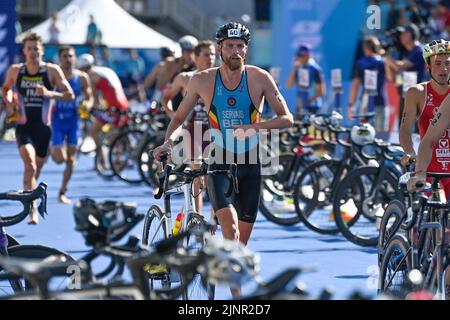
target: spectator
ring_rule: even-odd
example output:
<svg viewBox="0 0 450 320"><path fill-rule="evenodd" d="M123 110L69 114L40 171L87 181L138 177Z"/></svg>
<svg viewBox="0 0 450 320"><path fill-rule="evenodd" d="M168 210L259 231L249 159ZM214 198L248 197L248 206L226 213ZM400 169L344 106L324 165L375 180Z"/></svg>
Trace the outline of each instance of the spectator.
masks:
<svg viewBox="0 0 450 320"><path fill-rule="evenodd" d="M389 30L393 29L397 26L397 22L399 18L399 10L397 9L395 0L389 0L389 6L390 6L388 14L387 19L386 29Z"/></svg>
<svg viewBox="0 0 450 320"><path fill-rule="evenodd" d="M309 113L316 113L322 106L322 98L325 94L325 84L322 70L312 56L311 48L308 44L303 44L299 46L293 67L286 84L287 89L296 86L297 90L297 102L296 115L297 117L305 111Z"/></svg>
<svg viewBox="0 0 450 320"><path fill-rule="evenodd" d="M127 71L129 75L131 78L139 83L141 83L144 76L145 70L145 63L143 59L139 55L137 50L135 49L130 49L129 52L129 58L127 61Z"/></svg>
<svg viewBox="0 0 450 320"><path fill-rule="evenodd" d="M364 57L363 57L357 61L353 80L348 111L350 119L353 115L355 102L356 102L359 88L362 83L363 87L363 94L371 96L369 102L365 103L361 103L360 113L364 114L375 111L375 129L379 132L384 132L386 129L386 106L384 94L385 74L385 66L384 59L381 55L385 52L380 47L380 43L377 37L371 36L366 36L363 41L363 47ZM366 70L375 71L376 73L376 91L372 92L367 88L365 86L366 80L369 76ZM374 110L370 110L373 106Z"/></svg>
<svg viewBox="0 0 450 320"><path fill-rule="evenodd" d="M94 17L91 13L90 18L90 23L88 24L87 33L86 44L94 46L101 44L102 40L102 35L101 31L98 27L94 19Z"/></svg>
<svg viewBox="0 0 450 320"><path fill-rule="evenodd" d="M402 58L397 58L395 59L388 55L385 59L387 65L396 75L401 77L404 71L417 72L417 83L421 83L424 79L425 63L422 56L422 48L418 40L420 34L418 29L413 23L405 27L399 27L398 30L400 33L400 44L406 50ZM403 96L400 100L400 116L403 112L404 102ZM401 94L403 91L403 85L398 87Z"/></svg>
<svg viewBox="0 0 450 320"><path fill-rule="evenodd" d="M57 45L60 44L60 36L62 29L61 25L59 21L58 13L56 12L55 11L52 15L51 20L51 24L49 28L50 38L49 43Z"/></svg>
<svg viewBox="0 0 450 320"><path fill-rule="evenodd" d="M102 50L100 57L96 57L96 61L99 61L98 65L99 65L110 68L114 70L116 69L115 62L111 55L109 48L110 47L104 46L103 45Z"/></svg>
<svg viewBox="0 0 450 320"><path fill-rule="evenodd" d="M128 76L128 83L127 94L129 99L135 99L141 102L145 100L145 94L143 84L143 79L145 75L145 63L143 59L139 55L136 49L129 49L129 59L127 59L127 63L126 67Z"/></svg>

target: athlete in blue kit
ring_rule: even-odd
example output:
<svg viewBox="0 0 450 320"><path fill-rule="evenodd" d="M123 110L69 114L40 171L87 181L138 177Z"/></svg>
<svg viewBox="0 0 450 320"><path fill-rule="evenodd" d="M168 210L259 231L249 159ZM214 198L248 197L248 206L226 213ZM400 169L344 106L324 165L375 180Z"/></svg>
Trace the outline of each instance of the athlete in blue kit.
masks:
<svg viewBox="0 0 450 320"><path fill-rule="evenodd" d="M74 168L78 143L80 135L79 114L79 107L90 109L93 104L93 95L89 77L85 72L75 69L76 59L76 55L73 47L69 46L64 46L59 49L59 55L60 65L73 90L75 95L75 99L68 101L56 101L52 108L52 157L55 162L59 164L66 162L66 167L63 176L62 184L59 193L58 198L59 202L67 204L71 203L70 199L66 196L67 186L71 177Z"/></svg>

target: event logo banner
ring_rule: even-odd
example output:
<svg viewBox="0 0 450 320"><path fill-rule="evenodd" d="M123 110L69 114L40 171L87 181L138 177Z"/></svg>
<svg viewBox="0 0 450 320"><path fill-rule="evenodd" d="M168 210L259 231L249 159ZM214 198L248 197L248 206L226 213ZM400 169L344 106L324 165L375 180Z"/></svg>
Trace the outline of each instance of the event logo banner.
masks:
<svg viewBox="0 0 450 320"><path fill-rule="evenodd" d="M365 22L367 1L331 0L278 0L272 2L273 62L272 67L280 68L280 88L291 110L294 111L296 103L295 94L295 89L285 89L284 85L292 69L297 47L302 43L307 43L312 47L313 57L322 68L327 83L328 95L325 100L332 98L331 91L331 69L342 69L342 77L344 88L344 96L348 95L352 72L352 68L361 29Z"/></svg>
<svg viewBox="0 0 450 320"><path fill-rule="evenodd" d="M15 0L8 0L6 1L0 1L0 82L3 83L9 65L13 63L14 56L15 52L15 28L16 14L15 10L16 2Z"/></svg>

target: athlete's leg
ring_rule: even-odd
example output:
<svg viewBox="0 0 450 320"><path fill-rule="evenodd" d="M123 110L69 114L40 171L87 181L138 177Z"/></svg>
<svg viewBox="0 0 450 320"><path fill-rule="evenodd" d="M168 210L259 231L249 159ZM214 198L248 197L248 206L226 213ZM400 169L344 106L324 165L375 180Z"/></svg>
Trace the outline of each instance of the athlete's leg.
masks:
<svg viewBox="0 0 450 320"><path fill-rule="evenodd" d="M240 237L239 240L245 245L247 245L249 239L253 228L254 223L251 223L240 220L239 223L239 233Z"/></svg>
<svg viewBox="0 0 450 320"><path fill-rule="evenodd" d="M51 156L53 160L56 164L61 164L65 162L67 158L67 156L66 154L63 146L52 146L51 151Z"/></svg>
<svg viewBox="0 0 450 320"><path fill-rule="evenodd" d="M95 141L97 150L99 150L101 143L99 135L99 133L104 123L98 120L89 128L89 134L93 139Z"/></svg>
<svg viewBox="0 0 450 320"><path fill-rule="evenodd" d="M216 211L216 215L220 224L223 237L230 240L240 240L240 227L237 213L234 207L230 206L232 207L223 208ZM236 287L230 286L230 291L233 298L238 298L241 294L241 287Z"/></svg>
<svg viewBox="0 0 450 320"><path fill-rule="evenodd" d="M30 144L26 144L19 147L19 153L22 159L24 166L23 184L24 190L33 190L36 186L36 180L37 164L36 153L34 147ZM29 219L28 224L38 224L38 215L35 208L34 203L29 213Z"/></svg>
<svg viewBox="0 0 450 320"><path fill-rule="evenodd" d="M24 190L33 190L36 186L36 173L37 169L36 164L36 153L34 147L30 144L26 144L19 147L19 153L22 159L24 166L23 184Z"/></svg>
<svg viewBox="0 0 450 320"><path fill-rule="evenodd" d="M202 190L200 189L201 185L204 185L200 179L202 179L202 177L198 177L200 178L195 178L193 183L194 191L194 195L196 195L195 200L195 205L197 213L202 215L203 203L203 199ZM191 163L190 167L194 170L199 169L201 168L201 164L195 163Z"/></svg>
<svg viewBox="0 0 450 320"><path fill-rule="evenodd" d="M75 164L76 157L77 147L76 145L69 145L67 148L67 152L66 167L63 176L62 184L59 192L59 196L58 200L62 203L69 204L71 203L71 201L65 194L67 191L67 187L70 179L72 175Z"/></svg>
<svg viewBox="0 0 450 320"><path fill-rule="evenodd" d="M33 140L33 145L36 152L36 180L39 178L41 170L46 161L47 161L49 150L51 135L51 130L49 126L44 126L35 132Z"/></svg>
<svg viewBox="0 0 450 320"><path fill-rule="evenodd" d="M51 156L54 162L58 164L63 164L61 163L65 162L66 156L64 148L63 149L64 143L64 137L65 137L62 126L63 125L58 122L59 121L53 120L52 125L52 129L51 146L52 144L51 152Z"/></svg>

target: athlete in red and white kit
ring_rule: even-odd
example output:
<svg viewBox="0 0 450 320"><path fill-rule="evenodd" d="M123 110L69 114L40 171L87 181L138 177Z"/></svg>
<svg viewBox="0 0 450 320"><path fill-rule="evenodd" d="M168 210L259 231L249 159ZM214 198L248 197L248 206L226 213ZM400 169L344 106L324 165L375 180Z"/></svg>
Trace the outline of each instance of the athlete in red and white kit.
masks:
<svg viewBox="0 0 450 320"><path fill-rule="evenodd" d="M100 107L100 99L101 97L106 104L106 112L96 115L97 120L91 128L89 133L94 140L98 149L100 148L101 144L99 133L103 125L108 123L115 127L124 126L127 122L127 117L125 112L128 110L128 100L126 96L120 80L115 71L107 67L99 66L94 66L94 57L89 54L82 54L78 59L78 68L88 74L91 80L94 99L94 107Z"/></svg>
<svg viewBox="0 0 450 320"><path fill-rule="evenodd" d="M443 40L436 40L424 46L424 50L423 55L429 70L431 77L430 81L421 83L410 88L407 93L405 103L405 107L399 133L400 143L406 153L401 162L406 166L411 158L415 159L417 156L412 144L411 132L414 125L417 121L421 141L423 139L431 123L432 124L442 103L450 93L450 87L449 83L450 75L450 42ZM431 154L431 159L424 173L429 172L433 172L450 173L450 139L449 130L446 130L435 144ZM441 182L445 190L446 195L448 200L450 193L450 179L443 179Z"/></svg>

